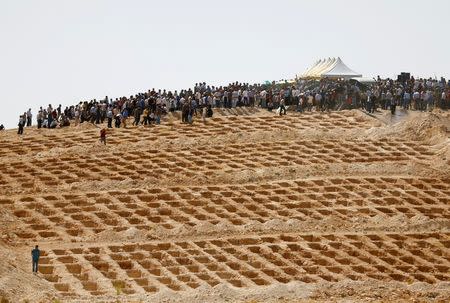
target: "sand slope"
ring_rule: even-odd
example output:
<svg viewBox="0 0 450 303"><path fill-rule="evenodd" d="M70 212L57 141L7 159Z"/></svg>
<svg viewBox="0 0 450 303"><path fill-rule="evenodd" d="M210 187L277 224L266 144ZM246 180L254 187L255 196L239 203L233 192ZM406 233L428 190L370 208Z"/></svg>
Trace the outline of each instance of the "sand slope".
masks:
<svg viewBox="0 0 450 303"><path fill-rule="evenodd" d="M192 125L182 125L175 115L166 118L162 126L110 130L106 147L98 142L99 127L90 124L55 130L26 129L22 138L10 131L0 133L0 246L0 295L14 301L47 302L57 297L64 302L196 302L251 301L274 302L414 300L450 300L450 155L446 113L413 113L394 120L383 113L371 117L359 111L295 114L281 117L256 109L220 110L205 123L197 121ZM39 275L31 275L30 251L36 243L43 249Z"/></svg>

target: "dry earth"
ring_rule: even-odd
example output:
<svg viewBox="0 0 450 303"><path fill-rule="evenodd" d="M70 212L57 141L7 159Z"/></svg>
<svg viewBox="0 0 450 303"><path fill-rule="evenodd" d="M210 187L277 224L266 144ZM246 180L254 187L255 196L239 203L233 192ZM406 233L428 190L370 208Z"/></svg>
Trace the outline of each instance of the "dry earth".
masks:
<svg viewBox="0 0 450 303"><path fill-rule="evenodd" d="M168 117L161 126L109 130L107 146L98 143L98 128L90 124L55 130L27 129L21 138L13 130L0 132L0 295L12 302L153 302L285 302L340 301L450 302L450 180L449 115L444 112L401 114L394 118L384 112L369 116L359 111L295 114L281 117L255 109L217 111L214 118L191 125L180 124L177 116ZM30 250L38 243L43 252L38 275L32 275Z"/></svg>

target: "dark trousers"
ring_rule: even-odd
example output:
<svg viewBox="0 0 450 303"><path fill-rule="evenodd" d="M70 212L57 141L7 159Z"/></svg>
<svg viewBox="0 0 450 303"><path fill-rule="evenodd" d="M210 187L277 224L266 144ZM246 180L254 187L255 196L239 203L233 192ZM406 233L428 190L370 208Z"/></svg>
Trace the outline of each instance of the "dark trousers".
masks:
<svg viewBox="0 0 450 303"><path fill-rule="evenodd" d="M31 117L27 117L27 127L30 127L32 125L32 121Z"/></svg>
<svg viewBox="0 0 450 303"><path fill-rule="evenodd" d="M42 120L40 119L38 120L37 121L37 126L39 130L42 126Z"/></svg>
<svg viewBox="0 0 450 303"><path fill-rule="evenodd" d="M108 118L108 128L112 128L112 118Z"/></svg>
<svg viewBox="0 0 450 303"><path fill-rule="evenodd" d="M286 109L284 105L280 105L280 117L283 113L283 111L285 116L286 114Z"/></svg>
<svg viewBox="0 0 450 303"><path fill-rule="evenodd" d="M38 260L32 260L32 271L34 272L38 272Z"/></svg>
<svg viewBox="0 0 450 303"><path fill-rule="evenodd" d="M19 124L18 133L19 134L23 134L23 130L24 128L23 124Z"/></svg>
<svg viewBox="0 0 450 303"><path fill-rule="evenodd" d="M188 119L189 112L187 111L183 111L182 114L182 122L188 123L189 122Z"/></svg>

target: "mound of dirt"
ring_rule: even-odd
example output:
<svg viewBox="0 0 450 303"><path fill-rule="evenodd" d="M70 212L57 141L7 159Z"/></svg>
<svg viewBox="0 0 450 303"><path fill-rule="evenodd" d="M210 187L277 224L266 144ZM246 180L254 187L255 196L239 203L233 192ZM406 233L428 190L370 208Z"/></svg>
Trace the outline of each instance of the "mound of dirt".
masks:
<svg viewBox="0 0 450 303"><path fill-rule="evenodd" d="M379 128L373 128L366 131L369 138L382 138L391 136L394 137L399 137L405 140L422 141L428 144L437 144L446 140L447 138L447 130L440 116L432 112L428 113L420 113L412 115L408 115L404 120L397 123Z"/></svg>
<svg viewBox="0 0 450 303"><path fill-rule="evenodd" d="M83 122L85 123L81 123L74 127L77 129L97 129L100 127L95 124L88 122Z"/></svg>
<svg viewBox="0 0 450 303"><path fill-rule="evenodd" d="M0 298L3 298L12 302L33 302L42 303L51 301L53 298L57 298L57 292L49 282L41 278L39 273L35 275L30 272L31 268L31 264L28 259L24 260L23 254L15 249L11 249L0 242Z"/></svg>

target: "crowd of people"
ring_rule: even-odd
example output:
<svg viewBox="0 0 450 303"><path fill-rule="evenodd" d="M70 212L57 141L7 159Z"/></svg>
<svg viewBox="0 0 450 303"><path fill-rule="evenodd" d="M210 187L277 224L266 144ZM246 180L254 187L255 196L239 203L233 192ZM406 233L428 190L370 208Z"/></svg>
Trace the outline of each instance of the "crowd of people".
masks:
<svg viewBox="0 0 450 303"><path fill-rule="evenodd" d="M374 112L377 108L390 109L392 114L395 114L396 107L400 107L405 110L428 111L438 108L445 110L450 109L450 82L446 82L442 77L440 80L426 79L415 79L412 77L403 81L394 81L390 79L383 80L379 78L367 91L363 99L366 102L361 106L369 112Z"/></svg>
<svg viewBox="0 0 450 303"><path fill-rule="evenodd" d="M102 100L83 101L63 109L61 105L55 108L50 104L45 108L40 108L36 116L37 128L48 128L65 127L87 122L101 124L106 121L108 128L126 128L129 124L136 125L157 125L161 123L161 117L169 112L181 111L181 122L192 124L194 117L200 117L204 120L213 115L214 108L257 107L264 108L270 111L276 110L279 115L285 115L287 107L298 112L313 111L324 111L359 108L371 113L378 109L390 109L393 114L397 106L401 106L405 110L427 111L437 107L443 109L450 109L450 81L431 79L416 79L412 77L403 81L388 79L382 79L378 77L374 82L367 84L362 84L354 80L321 79L322 80L303 79L290 83L253 84L233 82L225 86L211 86L204 83L196 83L194 87L180 91L152 90L127 97L112 99L107 96ZM18 133L22 134L26 126L31 126L33 116L30 109L19 117Z"/></svg>

